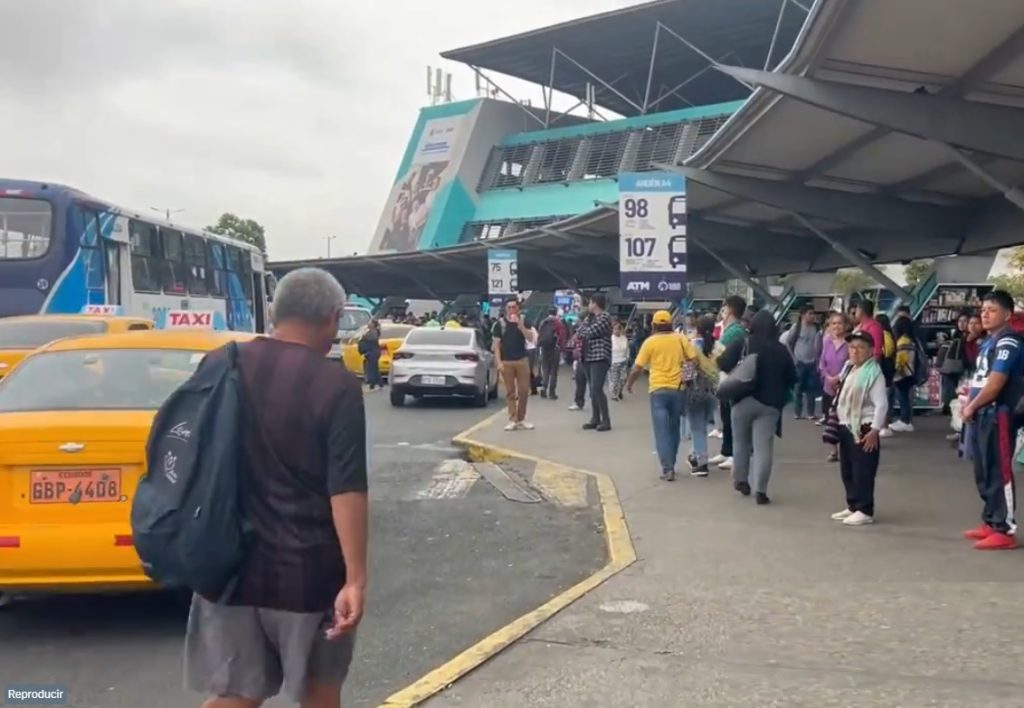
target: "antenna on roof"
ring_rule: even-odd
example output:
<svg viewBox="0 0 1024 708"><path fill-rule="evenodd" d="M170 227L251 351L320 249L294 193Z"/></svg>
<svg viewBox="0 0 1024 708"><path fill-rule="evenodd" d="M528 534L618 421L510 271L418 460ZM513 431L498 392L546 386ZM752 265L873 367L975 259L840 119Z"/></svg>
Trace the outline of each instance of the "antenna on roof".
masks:
<svg viewBox="0 0 1024 708"><path fill-rule="evenodd" d="M441 68L435 68L427 66L427 93L431 100L431 105L437 105L452 102L453 98L452 93L452 75L448 72L443 71Z"/></svg>

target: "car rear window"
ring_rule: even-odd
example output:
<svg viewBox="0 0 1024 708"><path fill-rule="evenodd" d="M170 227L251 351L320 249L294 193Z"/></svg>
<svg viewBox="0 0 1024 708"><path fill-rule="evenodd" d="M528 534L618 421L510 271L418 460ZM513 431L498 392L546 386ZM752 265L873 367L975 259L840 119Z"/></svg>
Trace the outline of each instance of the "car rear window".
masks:
<svg viewBox="0 0 1024 708"><path fill-rule="evenodd" d="M410 326L394 325L382 325L380 339L404 339L409 332L414 328Z"/></svg>
<svg viewBox="0 0 1024 708"><path fill-rule="evenodd" d="M188 350L140 349L100 349L94 350L44 352L28 358L0 382L0 412L65 410L84 410L157 409L177 387L190 376L206 353Z"/></svg>
<svg viewBox="0 0 1024 708"><path fill-rule="evenodd" d="M106 330L106 322L82 320L46 321L45 319L4 321L0 318L0 349L35 349L57 339L72 336L101 333Z"/></svg>
<svg viewBox="0 0 1024 708"><path fill-rule="evenodd" d="M465 330L447 330L427 328L418 328L410 332L406 339L406 343L412 345L443 346L451 346L456 347L469 345L472 340L472 332Z"/></svg>

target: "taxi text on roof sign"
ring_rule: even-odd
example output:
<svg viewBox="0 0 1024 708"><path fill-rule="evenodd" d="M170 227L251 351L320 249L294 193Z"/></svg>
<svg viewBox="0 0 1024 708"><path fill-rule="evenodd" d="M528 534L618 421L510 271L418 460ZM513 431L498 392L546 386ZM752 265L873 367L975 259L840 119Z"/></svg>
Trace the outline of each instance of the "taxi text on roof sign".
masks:
<svg viewBox="0 0 1024 708"><path fill-rule="evenodd" d="M168 329L213 329L213 325L214 315L213 311L181 311L168 311L165 328Z"/></svg>
<svg viewBox="0 0 1024 708"><path fill-rule="evenodd" d="M80 314L99 315L104 315L115 316L123 314L123 307L116 305L106 305L90 304L83 307Z"/></svg>

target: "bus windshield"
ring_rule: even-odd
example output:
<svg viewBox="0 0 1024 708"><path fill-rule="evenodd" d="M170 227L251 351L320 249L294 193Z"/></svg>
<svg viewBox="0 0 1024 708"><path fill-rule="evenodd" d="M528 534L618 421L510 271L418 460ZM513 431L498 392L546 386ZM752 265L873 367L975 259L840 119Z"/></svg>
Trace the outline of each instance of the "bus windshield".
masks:
<svg viewBox="0 0 1024 708"><path fill-rule="evenodd" d="M0 198L0 260L29 259L41 257L46 254L49 248L53 215L52 206L45 200L5 196Z"/></svg>

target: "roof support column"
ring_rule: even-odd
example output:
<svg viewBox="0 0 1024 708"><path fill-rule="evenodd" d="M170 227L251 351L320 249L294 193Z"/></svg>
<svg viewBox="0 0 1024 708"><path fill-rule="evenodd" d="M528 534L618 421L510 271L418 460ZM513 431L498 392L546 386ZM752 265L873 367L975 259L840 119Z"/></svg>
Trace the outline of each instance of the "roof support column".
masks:
<svg viewBox="0 0 1024 708"><path fill-rule="evenodd" d="M642 113L646 114L649 106L650 96L659 38L661 28L660 23L656 25L649 66L648 74L642 109Z"/></svg>
<svg viewBox="0 0 1024 708"><path fill-rule="evenodd" d="M956 161L993 188L999 190L1007 200L1024 212L1024 192L1018 188L1008 185L988 171L983 165L957 148L947 144L946 146Z"/></svg>
<svg viewBox="0 0 1024 708"><path fill-rule="evenodd" d="M692 235L688 235L686 240L696 245L706 252L714 259L720 263L725 269L735 277L760 295L770 304L777 306L779 302L769 290L756 280L742 270L731 263L709 247L702 241Z"/></svg>
<svg viewBox="0 0 1024 708"><path fill-rule="evenodd" d="M913 301L912 295L876 267L859 253L817 227L802 215L791 211L792 216L806 228L828 244L838 253L853 263L883 286L891 291L902 301L908 303Z"/></svg>

